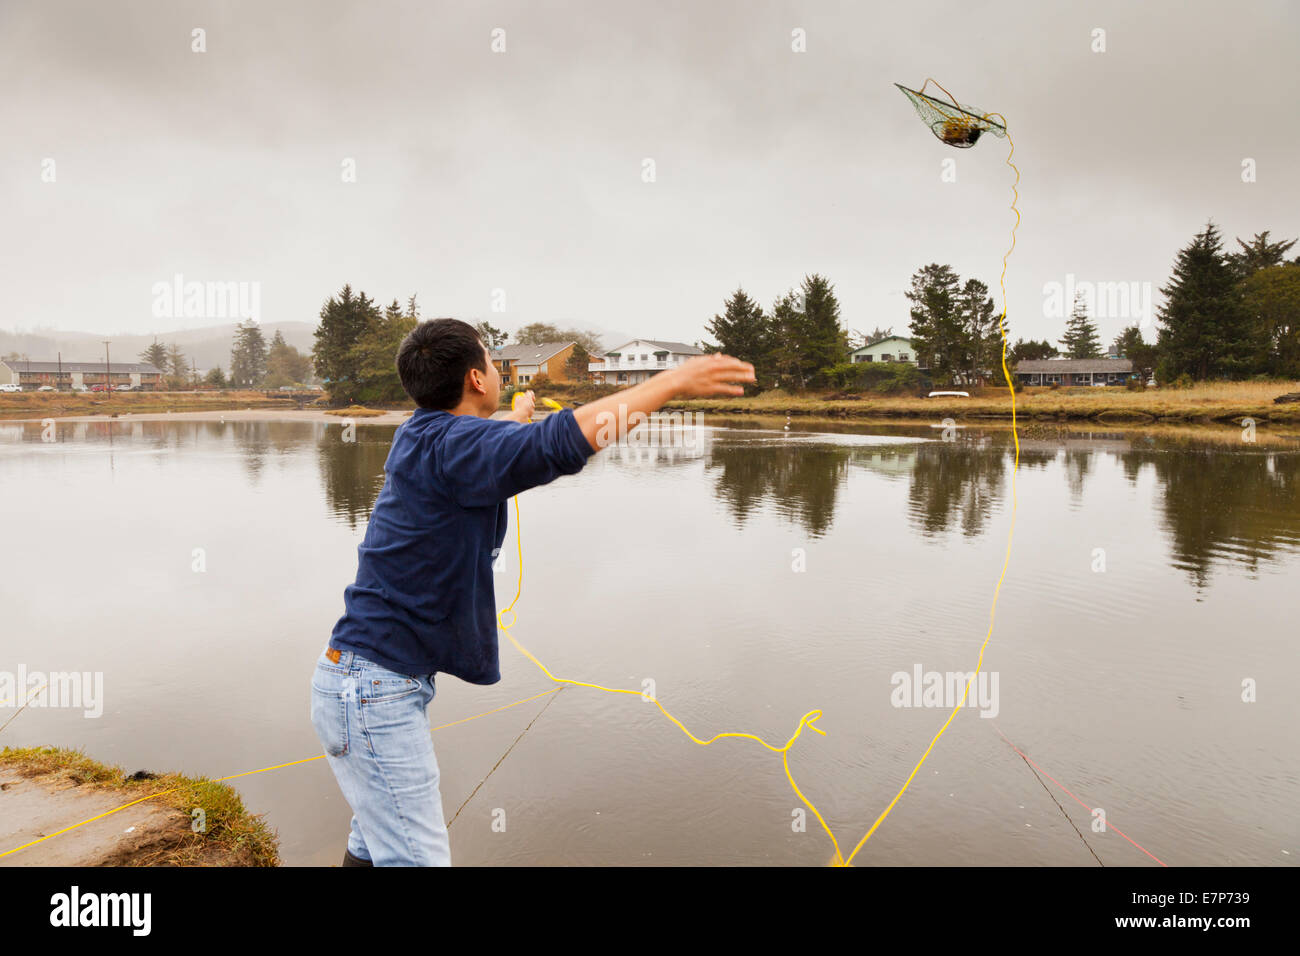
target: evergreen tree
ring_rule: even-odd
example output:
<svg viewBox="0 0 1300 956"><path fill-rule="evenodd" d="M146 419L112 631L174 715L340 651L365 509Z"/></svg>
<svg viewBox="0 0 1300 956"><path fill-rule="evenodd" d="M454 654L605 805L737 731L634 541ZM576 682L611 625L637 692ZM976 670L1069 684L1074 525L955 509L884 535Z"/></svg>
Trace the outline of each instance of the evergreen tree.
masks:
<svg viewBox="0 0 1300 956"><path fill-rule="evenodd" d="M1134 373L1145 379L1154 369L1157 363L1157 350L1153 344L1145 342L1140 329L1136 324L1125 328L1116 339L1114 343L1114 350L1119 357L1129 359L1133 364Z"/></svg>
<svg viewBox="0 0 1300 956"><path fill-rule="evenodd" d="M509 338L509 333L496 328L485 320L476 324L475 328L481 340L490 351L495 351L505 346Z"/></svg>
<svg viewBox="0 0 1300 956"><path fill-rule="evenodd" d="M186 376L188 371L188 361L182 349L178 345L174 344L168 348L167 353L165 370L169 370L171 375L183 380Z"/></svg>
<svg viewBox="0 0 1300 956"><path fill-rule="evenodd" d="M267 349L261 328L254 320L250 319L236 327L235 337L232 345L230 382L233 386L244 388L257 387L263 384L267 370Z"/></svg>
<svg viewBox="0 0 1300 956"><path fill-rule="evenodd" d="M1066 357L1074 359L1091 359L1101 357L1101 346L1097 328L1088 318L1086 302L1083 295L1079 292L1076 296L1071 317L1067 322L1066 332L1060 341Z"/></svg>
<svg viewBox="0 0 1300 956"><path fill-rule="evenodd" d="M1259 326L1265 354L1265 370L1270 374L1295 379L1300 378L1300 262L1261 268L1243 283L1244 303L1249 315Z"/></svg>
<svg viewBox="0 0 1300 956"><path fill-rule="evenodd" d="M362 379L361 360L357 347L367 330L382 319L379 307L363 293L354 294L349 284L345 286L337 297L332 296L321 309L320 322L315 332L315 343L312 354L316 372L323 379L332 400L347 402L355 398Z"/></svg>
<svg viewBox="0 0 1300 956"><path fill-rule="evenodd" d="M754 365L756 380L761 383L771 375L772 328L770 319L759 304L745 293L741 287L724 301L724 313L713 317L706 327L710 336L718 342L718 346L705 346L705 352L721 351Z"/></svg>
<svg viewBox="0 0 1300 956"><path fill-rule="evenodd" d="M1211 222L1177 255L1171 280L1161 291L1167 299L1157 314L1161 325L1157 344L1161 355L1160 379L1167 381L1185 374L1197 380L1223 376L1232 377L1248 372L1261 361L1260 328L1249 317L1242 300L1237 271L1224 253L1217 227Z"/></svg>
<svg viewBox="0 0 1300 956"><path fill-rule="evenodd" d="M792 289L775 300L770 312L771 345L768 352L768 359L774 376L780 385L802 390L806 385L804 365L800 360L801 328L802 315L796 293Z"/></svg>
<svg viewBox="0 0 1300 956"><path fill-rule="evenodd" d="M564 367L565 377L580 382L586 382L589 376L588 372L590 360L590 354L580 343L575 345L571 354Z"/></svg>
<svg viewBox="0 0 1300 956"><path fill-rule="evenodd" d="M961 317L958 310L959 278L950 266L933 263L923 267L912 276L911 288L905 295L912 302L910 331L918 361L927 363L932 379L949 384L967 368L966 351L967 336L963 332Z"/></svg>
<svg viewBox="0 0 1300 956"><path fill-rule="evenodd" d="M1057 349L1047 340L1037 341L1020 339L1009 349L1008 358L1008 366L1027 360L1040 360L1053 358L1058 355Z"/></svg>
<svg viewBox="0 0 1300 956"><path fill-rule="evenodd" d="M980 380L986 370L996 378L1001 376L1002 356L1002 334L1000 326L1009 329L1009 323L1000 321L987 286L983 282L972 278L963 285L957 299L956 308L966 339L964 365L968 372L967 382L974 383Z"/></svg>
<svg viewBox="0 0 1300 956"><path fill-rule="evenodd" d="M408 311L404 312L395 298L381 316L375 309L375 317L363 334L354 350L360 383L354 395L355 400L373 403L392 403L401 401L407 397L397 372L396 359L402 340L419 322L413 296L408 302Z"/></svg>
<svg viewBox="0 0 1300 956"><path fill-rule="evenodd" d="M311 375L311 359L296 348L287 344L280 330L276 330L268 350L266 365L266 386L273 388L307 382Z"/></svg>
<svg viewBox="0 0 1300 956"><path fill-rule="evenodd" d="M1239 238L1236 241L1241 248L1240 252L1228 254L1227 258L1240 279L1246 279L1261 269L1285 263L1285 253L1295 246L1297 240L1270 242L1268 238L1270 234L1269 229L1263 232L1255 234L1251 242L1247 243Z"/></svg>
<svg viewBox="0 0 1300 956"><path fill-rule="evenodd" d="M803 305L803 318L800 324L803 340L800 358L805 378L814 384L827 384L826 375L834 367L843 363L849 350L847 333L840 323L840 307L829 280L817 273L806 277L802 283Z"/></svg>
<svg viewBox="0 0 1300 956"><path fill-rule="evenodd" d="M205 378L205 383L217 388L223 388L227 387L227 382L224 374L220 366L216 366L208 372Z"/></svg>
<svg viewBox="0 0 1300 956"><path fill-rule="evenodd" d="M156 340L138 356L141 362L152 366L165 373L169 367L169 363L167 347Z"/></svg>

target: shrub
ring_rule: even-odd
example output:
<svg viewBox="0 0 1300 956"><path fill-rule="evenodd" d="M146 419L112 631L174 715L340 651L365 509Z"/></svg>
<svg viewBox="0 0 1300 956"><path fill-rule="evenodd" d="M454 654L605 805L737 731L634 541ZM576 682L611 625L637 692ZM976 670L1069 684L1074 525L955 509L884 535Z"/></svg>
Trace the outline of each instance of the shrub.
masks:
<svg viewBox="0 0 1300 956"><path fill-rule="evenodd" d="M552 384L551 379L547 373L543 372L533 376L530 382L526 383L527 388L535 390L548 387Z"/></svg>

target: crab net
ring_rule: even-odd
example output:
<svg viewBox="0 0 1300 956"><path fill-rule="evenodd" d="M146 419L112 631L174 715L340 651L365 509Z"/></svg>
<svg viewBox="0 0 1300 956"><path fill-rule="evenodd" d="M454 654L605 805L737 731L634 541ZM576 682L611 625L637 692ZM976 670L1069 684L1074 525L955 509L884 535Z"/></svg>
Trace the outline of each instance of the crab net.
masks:
<svg viewBox="0 0 1300 956"><path fill-rule="evenodd" d="M987 132L1004 139L1006 135L1006 124L990 118L1000 114L986 112L974 106L959 103L950 96L948 102L895 83L910 101L918 114L938 139L947 144L959 148L968 148L974 145L982 134ZM926 87L933 81L927 80Z"/></svg>

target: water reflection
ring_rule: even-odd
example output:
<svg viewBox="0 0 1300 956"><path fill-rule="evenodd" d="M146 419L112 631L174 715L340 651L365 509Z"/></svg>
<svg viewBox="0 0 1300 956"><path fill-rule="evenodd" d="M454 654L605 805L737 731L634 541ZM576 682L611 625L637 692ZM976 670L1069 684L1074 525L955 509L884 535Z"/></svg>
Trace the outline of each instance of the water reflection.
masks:
<svg viewBox="0 0 1300 956"><path fill-rule="evenodd" d="M345 440L344 426L325 426L316 436L316 446L321 480L331 512L355 528L368 518L385 480L384 466L397 426L356 427L353 440Z"/></svg>
<svg viewBox="0 0 1300 956"><path fill-rule="evenodd" d="M1211 568L1218 562L1233 562L1258 573L1262 562L1273 560L1280 552L1295 551L1300 544L1300 455L1293 453L1223 453L1210 450L1188 451L1175 455L1139 449L1122 455L1127 475L1150 466L1162 486L1162 523L1170 538L1172 564L1186 571L1200 589L1208 586Z"/></svg>
<svg viewBox="0 0 1300 956"><path fill-rule="evenodd" d="M924 424L872 427L841 425L830 431L756 429L747 423L745 428L682 428L664 430L656 442L606 449L597 467L701 469L711 480L711 492L739 525L765 509L816 538L826 535L834 525L851 474L859 471L880 482L908 481L906 513L912 529L931 540L952 532L969 538L984 534L1009 497L1014 445L1006 429L963 429L945 439ZM1236 565L1256 574L1264 564L1300 549L1300 450L1288 447L1256 448L1163 435L1096 432L1049 440L1021 439L1020 474L1057 475L1067 488L1072 511L1099 506L1089 487L1118 473L1130 488L1153 477L1160 529L1167 536L1168 563L1184 571L1198 588L1206 589L1217 566ZM108 454L107 468L123 455L235 453L252 485L262 482L269 462L291 459L312 448L329 511L354 529L363 526L383 485L385 461L397 426L356 425L354 440L346 440L342 424L161 421L0 422L0 450L10 454L17 446L56 446L60 453Z"/></svg>
<svg viewBox="0 0 1300 956"><path fill-rule="evenodd" d="M738 523L743 523L764 501L771 501L778 513L802 527L814 538L822 535L831 527L838 497L846 478L852 453L849 448L821 444L810 445L746 441L716 442L705 469L714 475L713 492L727 507Z"/></svg>

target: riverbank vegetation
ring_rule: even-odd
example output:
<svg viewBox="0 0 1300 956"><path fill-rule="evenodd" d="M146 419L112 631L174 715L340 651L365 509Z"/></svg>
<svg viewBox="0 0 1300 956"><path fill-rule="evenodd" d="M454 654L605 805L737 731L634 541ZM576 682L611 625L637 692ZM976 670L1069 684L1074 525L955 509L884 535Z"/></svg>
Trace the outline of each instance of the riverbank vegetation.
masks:
<svg viewBox="0 0 1300 956"><path fill-rule="evenodd" d="M175 820L146 844L135 846L130 852L103 859L99 865L139 866L279 866L278 839L260 816L248 813L238 792L228 784L172 773L152 774L143 772L127 775L121 768L100 763L77 750L56 747L6 748L0 751L0 766L58 788L85 788L89 791L111 791L125 804L155 794L158 805L173 810ZM76 829L56 838L76 841Z"/></svg>

